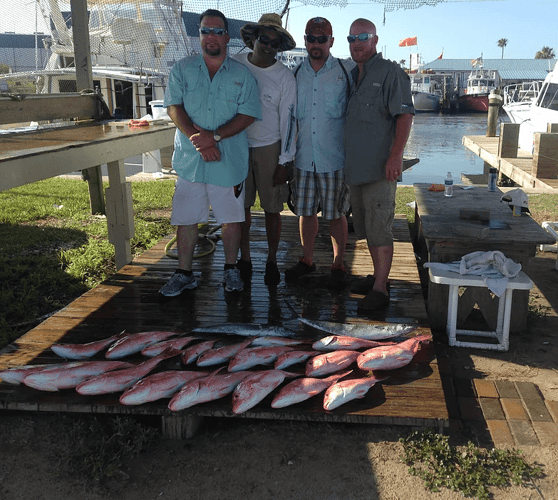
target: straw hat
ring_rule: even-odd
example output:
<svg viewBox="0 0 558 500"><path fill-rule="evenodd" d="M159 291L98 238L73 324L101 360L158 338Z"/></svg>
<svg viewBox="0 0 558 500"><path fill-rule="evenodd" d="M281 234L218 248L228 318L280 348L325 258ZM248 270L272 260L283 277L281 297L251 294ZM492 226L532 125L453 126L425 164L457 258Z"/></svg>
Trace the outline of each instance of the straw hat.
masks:
<svg viewBox="0 0 558 500"><path fill-rule="evenodd" d="M278 52L288 51L294 49L296 45L296 43L292 36L282 27L281 17L275 13L262 14L258 23L249 23L245 25L239 30L245 45L251 49L253 49L253 41L251 37L256 35L258 28L263 27L273 29L281 35L281 43L278 49Z"/></svg>

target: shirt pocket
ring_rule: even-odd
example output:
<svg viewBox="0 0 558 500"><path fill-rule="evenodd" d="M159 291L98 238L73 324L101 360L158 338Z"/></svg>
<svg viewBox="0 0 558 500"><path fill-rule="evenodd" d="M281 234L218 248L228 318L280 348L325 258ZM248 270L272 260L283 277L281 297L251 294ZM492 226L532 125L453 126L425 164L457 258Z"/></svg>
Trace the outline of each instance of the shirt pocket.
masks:
<svg viewBox="0 0 558 500"><path fill-rule="evenodd" d="M345 116L347 104L346 99L347 92L346 91L345 80L338 79L326 87L324 95L325 99L325 112L328 117L335 118L340 118Z"/></svg>
<svg viewBox="0 0 558 500"><path fill-rule="evenodd" d="M222 114L233 116L237 114L239 98L243 87L235 82L226 82L224 81L219 84L217 99L219 106L222 106L222 110L220 110L219 114L224 113Z"/></svg>
<svg viewBox="0 0 558 500"><path fill-rule="evenodd" d="M184 95L184 106L185 110L190 117L195 115L200 109L203 101L202 96L204 89L202 88L202 84L199 77L195 76L187 81L187 86L186 91Z"/></svg>
<svg viewBox="0 0 558 500"><path fill-rule="evenodd" d="M377 115L379 102L382 94L380 86L372 86L361 93L358 99L358 118L363 121L372 123Z"/></svg>

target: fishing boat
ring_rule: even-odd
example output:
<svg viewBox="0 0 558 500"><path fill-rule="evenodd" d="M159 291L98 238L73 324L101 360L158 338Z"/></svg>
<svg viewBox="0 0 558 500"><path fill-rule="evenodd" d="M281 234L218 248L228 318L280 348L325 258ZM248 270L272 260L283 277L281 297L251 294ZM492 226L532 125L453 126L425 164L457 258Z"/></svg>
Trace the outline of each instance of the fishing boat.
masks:
<svg viewBox="0 0 558 500"><path fill-rule="evenodd" d="M485 69L481 67L473 70L467 79L467 85L464 93L459 97L460 108L467 111L478 112L488 112L489 99L489 95L491 91L497 88L496 83L496 71Z"/></svg>
<svg viewBox="0 0 558 500"><path fill-rule="evenodd" d="M441 104L441 90L438 83L432 79L430 75L426 74L411 74L411 88L414 107L416 112L439 112Z"/></svg>
<svg viewBox="0 0 558 500"><path fill-rule="evenodd" d="M170 68L179 59L196 52L195 42L188 36L184 25L181 0L88 0L89 28L89 38L94 89L99 89L111 113L120 118L139 118L150 112L150 101L163 99ZM51 55L43 69L9 74L9 79L13 81L29 80L33 83L38 93L76 92L75 56L69 0L38 0L41 12L50 29L50 36L43 40Z"/></svg>
<svg viewBox="0 0 558 500"><path fill-rule="evenodd" d="M504 90L504 103L503 108L512 123L520 124L518 144L520 148L528 152L533 152L533 136L535 132L547 132L547 123L558 123L558 62L552 71L550 71L545 80L506 86Z"/></svg>

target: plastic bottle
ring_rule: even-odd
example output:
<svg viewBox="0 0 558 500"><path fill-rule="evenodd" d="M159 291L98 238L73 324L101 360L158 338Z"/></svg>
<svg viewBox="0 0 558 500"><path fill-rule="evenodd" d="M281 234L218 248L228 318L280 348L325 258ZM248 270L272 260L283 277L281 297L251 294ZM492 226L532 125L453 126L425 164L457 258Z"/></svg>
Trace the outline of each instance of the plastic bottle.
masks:
<svg viewBox="0 0 558 500"><path fill-rule="evenodd" d="M489 171L488 182L488 191L491 192L495 192L496 190L496 185L497 169L493 167L491 167Z"/></svg>
<svg viewBox="0 0 558 500"><path fill-rule="evenodd" d="M451 173L452 172L448 172L446 177L445 180L445 189L444 193L446 197L450 197L453 196L453 179Z"/></svg>

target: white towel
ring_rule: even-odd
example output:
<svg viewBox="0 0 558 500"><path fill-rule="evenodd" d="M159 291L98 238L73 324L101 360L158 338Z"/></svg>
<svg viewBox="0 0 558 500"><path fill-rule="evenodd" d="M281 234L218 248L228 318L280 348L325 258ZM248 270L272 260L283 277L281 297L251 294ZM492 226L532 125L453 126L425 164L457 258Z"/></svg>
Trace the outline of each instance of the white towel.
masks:
<svg viewBox="0 0 558 500"><path fill-rule="evenodd" d="M514 278L521 270L521 265L508 258L500 251L486 251L488 252L477 251L468 254L462 257L460 261L456 261L451 263L439 263L433 262L425 263L423 267L429 267L454 272L461 274L469 274L482 276L486 285L493 293L499 297L503 294L507 287L508 282L508 278Z"/></svg>

